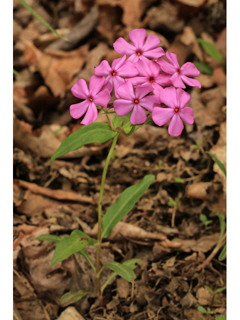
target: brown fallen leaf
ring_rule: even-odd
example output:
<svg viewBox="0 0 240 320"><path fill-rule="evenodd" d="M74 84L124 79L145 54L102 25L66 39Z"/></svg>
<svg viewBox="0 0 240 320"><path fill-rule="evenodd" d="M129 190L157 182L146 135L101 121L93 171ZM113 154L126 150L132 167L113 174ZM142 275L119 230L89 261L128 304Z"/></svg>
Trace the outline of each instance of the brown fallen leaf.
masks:
<svg viewBox="0 0 240 320"><path fill-rule="evenodd" d="M168 238L163 234L161 233L154 233L148 232L139 227L123 222L119 222L113 229L111 235L106 239L111 240L123 240L124 238L125 237L143 241L154 240L164 240ZM97 235L97 231L98 225L96 224L92 230L90 234L90 235L95 237Z"/></svg>
<svg viewBox="0 0 240 320"><path fill-rule="evenodd" d="M19 180L15 179L14 182L17 185L32 191L34 193L43 195L54 199L72 201L79 202L88 203L92 204L93 202L92 197L85 196L81 196L76 193L72 191L56 190L54 190L47 188L42 187L34 183L26 182L28 181Z"/></svg>
<svg viewBox="0 0 240 320"><path fill-rule="evenodd" d="M177 33L179 33L183 30L184 24L184 20L182 20L177 17L178 13L178 8L176 4L172 4L169 2L163 2L157 7L151 7L147 12L146 19L147 25L149 29L156 30L162 29Z"/></svg>
<svg viewBox="0 0 240 320"><path fill-rule="evenodd" d="M57 319L58 320L85 320L77 311L74 307L70 306L71 307L66 308Z"/></svg>
<svg viewBox="0 0 240 320"><path fill-rule="evenodd" d="M199 7L203 5L206 1L207 0L176 0L179 2L185 5L187 5L193 7Z"/></svg>
<svg viewBox="0 0 240 320"><path fill-rule="evenodd" d="M66 52L57 50L47 49L43 52L36 48L31 42L26 40L22 40L25 46L24 53L24 59L27 64L33 64L40 73L51 90L54 96L64 97L66 89L75 74L79 72L84 64L88 53L88 45L84 45L77 49L70 52Z"/></svg>
<svg viewBox="0 0 240 320"><path fill-rule="evenodd" d="M214 83L215 82L213 76L211 75L201 74L197 77L195 78L199 81L200 81L202 87L205 88L209 88L213 87Z"/></svg>
<svg viewBox="0 0 240 320"><path fill-rule="evenodd" d="M220 126L220 131L219 129L220 136L216 145L213 146L210 150L211 153L215 155L218 159L218 160L222 162L226 169L226 122L222 122ZM224 174L217 164L215 162L212 169L218 174L219 178L222 183L223 187L223 190L226 194L226 178Z"/></svg>
<svg viewBox="0 0 240 320"><path fill-rule="evenodd" d="M117 281L117 290L119 294L119 297L122 298L126 299L128 296L130 292L130 285L128 281L122 278L117 278L116 283Z"/></svg>
<svg viewBox="0 0 240 320"><path fill-rule="evenodd" d="M206 289L202 287L203 288L199 288L196 293L196 296L200 305L207 306L211 305L213 299L213 295Z"/></svg>
<svg viewBox="0 0 240 320"><path fill-rule="evenodd" d="M218 233L213 233L215 234L207 235L203 235L200 239L196 240L194 239L186 240L175 238L170 242L173 244L178 244L178 242L181 244L178 249L178 251L191 252L191 251L202 252L204 253L210 250L218 243L220 234Z"/></svg>
<svg viewBox="0 0 240 320"><path fill-rule="evenodd" d="M191 93L191 99L189 103L189 107L190 105L193 109L194 115L194 120L196 124L202 128L206 127L207 126L212 126L217 124L217 121L212 114L204 105L201 101L200 97L199 90L198 88L194 88Z"/></svg>
<svg viewBox="0 0 240 320"><path fill-rule="evenodd" d="M212 186L212 182L198 182L200 183L196 183L189 185L187 192L187 195L191 197L193 197L199 199L209 199L208 189Z"/></svg>

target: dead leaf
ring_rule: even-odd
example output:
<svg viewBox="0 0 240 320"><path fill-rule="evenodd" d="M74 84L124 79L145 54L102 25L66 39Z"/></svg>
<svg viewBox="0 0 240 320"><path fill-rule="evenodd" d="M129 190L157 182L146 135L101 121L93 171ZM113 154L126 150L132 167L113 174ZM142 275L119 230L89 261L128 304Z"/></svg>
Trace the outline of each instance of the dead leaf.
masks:
<svg viewBox="0 0 240 320"><path fill-rule="evenodd" d="M164 234L160 233L154 233L148 232L139 227L135 226L131 224L127 223L121 221L114 227L111 234L107 239L110 240L122 240L125 238L123 237L146 241L151 240L164 240L167 238ZM98 225L96 224L92 230L90 234L92 236L96 236L97 234L97 229Z"/></svg>
<svg viewBox="0 0 240 320"><path fill-rule="evenodd" d="M183 309L187 308L187 309L191 307L195 307L199 304L198 303L195 297L189 292L180 300L180 304L181 303Z"/></svg>
<svg viewBox="0 0 240 320"><path fill-rule="evenodd" d="M209 199L208 189L212 186L212 182L198 182L200 183L196 183L189 185L187 192L187 195L198 199Z"/></svg>
<svg viewBox="0 0 240 320"><path fill-rule="evenodd" d="M55 50L50 49L46 49L43 53L39 50L30 42L26 40L22 40L25 46L24 53L24 59L27 64L33 64L41 74L45 81L46 85L48 85L52 92L54 96L64 97L66 89L75 74L77 74L84 64L88 53L88 45L85 45L77 49L70 52L66 52Z"/></svg>
<svg viewBox="0 0 240 320"><path fill-rule="evenodd" d="M74 307L70 306L71 307L66 308L57 319L58 320L85 320L77 311Z"/></svg>
<svg viewBox="0 0 240 320"><path fill-rule="evenodd" d="M122 278L118 278L116 282L117 282L117 287L118 293L120 298L122 298L126 299L128 296L130 292L130 285L128 281Z"/></svg>
<svg viewBox="0 0 240 320"><path fill-rule="evenodd" d="M226 122L222 122L224 123L221 123L219 132L220 134L219 140L218 140L217 144L210 149L210 152L215 155L218 159L218 160L222 162L226 169ZM224 192L226 192L226 178L224 174L217 164L215 162L213 168L213 169L219 176L220 180L222 183Z"/></svg>
<svg viewBox="0 0 240 320"><path fill-rule="evenodd" d="M213 299L213 295L206 289L202 287L203 288L199 288L196 293L196 296L200 305L204 306L208 306L211 305Z"/></svg>

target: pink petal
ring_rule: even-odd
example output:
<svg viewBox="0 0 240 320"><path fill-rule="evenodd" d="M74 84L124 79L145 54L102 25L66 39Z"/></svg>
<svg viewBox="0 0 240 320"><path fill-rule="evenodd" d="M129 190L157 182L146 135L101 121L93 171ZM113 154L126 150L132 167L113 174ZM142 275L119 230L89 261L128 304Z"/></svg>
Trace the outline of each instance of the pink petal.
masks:
<svg viewBox="0 0 240 320"><path fill-rule="evenodd" d="M200 73L196 66L192 63L190 62L185 63L181 68L180 71L181 71L181 75L184 75L190 77L195 77L200 75Z"/></svg>
<svg viewBox="0 0 240 320"><path fill-rule="evenodd" d="M108 89L107 88L101 91L96 95L94 97L93 102L96 104L105 108L107 108L108 102L110 101L111 97L111 96Z"/></svg>
<svg viewBox="0 0 240 320"><path fill-rule="evenodd" d="M86 111L89 105L89 101L87 100L84 101L76 104L70 105L70 114L72 118L77 119L81 117Z"/></svg>
<svg viewBox="0 0 240 320"><path fill-rule="evenodd" d="M168 52L167 50L166 55L166 56L169 62L174 66L176 67L174 68L180 69L179 63L178 62L176 53L172 52Z"/></svg>
<svg viewBox="0 0 240 320"><path fill-rule="evenodd" d="M157 47L160 43L160 39L156 36L152 35L148 35L146 39L145 43L142 48L144 52L145 51L148 51Z"/></svg>
<svg viewBox="0 0 240 320"><path fill-rule="evenodd" d="M113 44L113 46L116 52L120 54L127 55L132 55L136 50L134 46L130 44L124 39L121 37L120 36Z"/></svg>
<svg viewBox="0 0 240 320"><path fill-rule="evenodd" d="M96 76L106 76L110 74L111 70L111 68L109 64L106 60L104 60L97 66L96 66L94 71Z"/></svg>
<svg viewBox="0 0 240 320"><path fill-rule="evenodd" d="M179 111L179 115L182 120L188 124L193 124L194 122L193 113L193 109L189 107L185 107Z"/></svg>
<svg viewBox="0 0 240 320"><path fill-rule="evenodd" d="M165 55L165 54L164 50L160 47L146 51L143 52L143 56L147 57L148 58L158 59L160 57L164 55Z"/></svg>
<svg viewBox="0 0 240 320"><path fill-rule="evenodd" d="M160 66L163 71L168 74L172 74L176 72L177 70L177 68L163 59L164 58L159 58L157 61L157 62Z"/></svg>
<svg viewBox="0 0 240 320"><path fill-rule="evenodd" d="M93 97L100 91L105 83L105 78L103 77L99 77L94 75L92 76L91 76L89 84L89 94Z"/></svg>
<svg viewBox="0 0 240 320"><path fill-rule="evenodd" d="M182 81L181 76L176 72L171 76L170 81L172 82L173 86L181 88L186 88L186 87Z"/></svg>
<svg viewBox="0 0 240 320"><path fill-rule="evenodd" d="M134 64L130 62L127 61L124 65L119 68L117 72L118 75L124 77L134 77L138 75L138 71Z"/></svg>
<svg viewBox="0 0 240 320"><path fill-rule="evenodd" d="M157 97L158 101L158 103L163 101L161 101L161 96L163 92L164 89L160 86L158 85L159 86L154 86L153 90L153 94Z"/></svg>
<svg viewBox="0 0 240 320"><path fill-rule="evenodd" d="M123 66L126 59L126 55L123 56L123 57L116 59L113 60L112 65L112 69L114 69L116 71Z"/></svg>
<svg viewBox="0 0 240 320"><path fill-rule="evenodd" d="M153 108L153 106L155 103L159 103L159 100L157 96L153 95L145 97L144 97L141 99L139 104L146 109L151 112L152 112Z"/></svg>
<svg viewBox="0 0 240 320"><path fill-rule="evenodd" d="M198 80L189 78L184 75L181 76L181 77L184 82L189 86L198 86L196 87L201 88L201 84Z"/></svg>
<svg viewBox="0 0 240 320"><path fill-rule="evenodd" d="M166 105L172 108L178 107L178 103L176 93L176 89L173 87L168 87L162 90L160 100Z"/></svg>
<svg viewBox="0 0 240 320"><path fill-rule="evenodd" d="M166 108L158 107L154 106L153 108L152 115L152 120L159 126L161 126L168 122L174 115L174 110L170 108Z"/></svg>
<svg viewBox="0 0 240 320"><path fill-rule="evenodd" d="M133 54L129 57L127 61L129 62L136 63L138 60L139 62L140 57L141 57L143 56L139 56L135 53Z"/></svg>
<svg viewBox="0 0 240 320"><path fill-rule="evenodd" d="M130 122L135 125L144 123L147 119L146 111L139 105L135 105L133 109L132 113L130 117Z"/></svg>
<svg viewBox="0 0 240 320"><path fill-rule="evenodd" d="M149 60L149 63L150 75L154 76L154 78L158 77L160 72L160 68L161 69L159 64L157 62Z"/></svg>
<svg viewBox="0 0 240 320"><path fill-rule="evenodd" d="M134 89L133 91L133 86L130 81L125 81L125 83L118 87L117 92L120 97L126 100L134 100L135 98Z"/></svg>
<svg viewBox="0 0 240 320"><path fill-rule="evenodd" d="M180 88L179 87L176 91L177 99L177 106L181 107L180 108L180 109L186 106L186 104L190 101L191 97L191 95L187 93L187 92Z"/></svg>
<svg viewBox="0 0 240 320"><path fill-rule="evenodd" d="M112 78L113 78L112 76L108 76L105 80L105 83L103 87L102 86L102 90L106 89L110 92L108 93L111 93L113 88L113 83Z"/></svg>
<svg viewBox="0 0 240 320"><path fill-rule="evenodd" d="M151 71L148 65L148 61L145 59L141 59L143 60L139 60L135 65L138 71L139 75L140 76L145 77L150 75L151 73Z"/></svg>
<svg viewBox="0 0 240 320"><path fill-rule="evenodd" d="M136 86L135 93L136 99L140 100L145 96L152 91L152 87L148 85L147 86L137 87Z"/></svg>
<svg viewBox="0 0 240 320"><path fill-rule="evenodd" d="M170 81L171 75L168 74L164 72L160 74L155 78L156 83L163 86L171 86L172 84L171 79Z"/></svg>
<svg viewBox="0 0 240 320"><path fill-rule="evenodd" d="M117 90L121 85L125 83L125 80L122 78L118 76L114 76L116 77L112 77L114 86L114 90L115 96L116 98L120 98L119 94L118 94Z"/></svg>
<svg viewBox="0 0 240 320"><path fill-rule="evenodd" d="M74 96L80 99L86 99L88 97L89 93L89 91L85 80L81 79L80 79L72 86L71 91Z"/></svg>
<svg viewBox="0 0 240 320"><path fill-rule="evenodd" d="M135 77L131 78L127 78L127 80L131 82L135 87L135 85L139 85L143 84L148 83L148 77Z"/></svg>
<svg viewBox="0 0 240 320"><path fill-rule="evenodd" d="M136 49L142 49L145 37L146 37L146 30L144 29L135 29L129 32L129 38L134 45Z"/></svg>
<svg viewBox="0 0 240 320"><path fill-rule="evenodd" d="M135 104L132 101L120 99L118 99L113 102L114 109L117 115L119 116L123 116L127 114L131 111Z"/></svg>
<svg viewBox="0 0 240 320"><path fill-rule="evenodd" d="M184 126L180 118L179 114L174 114L168 128L168 131L170 135L175 136L175 137L180 135L184 127Z"/></svg>
<svg viewBox="0 0 240 320"><path fill-rule="evenodd" d="M90 103L87 112L84 118L81 123L81 124L88 125L96 120L98 115L97 109L95 104L94 103Z"/></svg>

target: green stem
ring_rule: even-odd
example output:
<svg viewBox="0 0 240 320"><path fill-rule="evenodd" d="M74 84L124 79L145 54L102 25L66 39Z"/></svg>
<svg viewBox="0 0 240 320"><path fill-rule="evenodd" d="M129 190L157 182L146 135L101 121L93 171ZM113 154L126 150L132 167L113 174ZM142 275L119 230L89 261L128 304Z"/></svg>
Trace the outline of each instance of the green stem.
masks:
<svg viewBox="0 0 240 320"><path fill-rule="evenodd" d="M102 201L104 189L105 180L108 168L109 163L113 153L119 134L119 132L114 138L105 163L103 171L101 185L99 197L98 206L98 235L97 237L98 241L96 251L96 282L97 292L100 298L102 295L100 280L100 273L99 275L100 267L100 252L102 237L101 239L102 225Z"/></svg>

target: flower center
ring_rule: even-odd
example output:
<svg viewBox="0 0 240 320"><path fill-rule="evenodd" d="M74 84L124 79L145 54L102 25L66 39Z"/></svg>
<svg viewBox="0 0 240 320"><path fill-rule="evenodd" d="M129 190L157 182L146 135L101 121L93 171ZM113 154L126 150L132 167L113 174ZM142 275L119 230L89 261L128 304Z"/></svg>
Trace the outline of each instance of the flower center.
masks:
<svg viewBox="0 0 240 320"><path fill-rule="evenodd" d="M178 68L177 72L180 76L181 73L180 68L179 70Z"/></svg>
<svg viewBox="0 0 240 320"><path fill-rule="evenodd" d="M149 82L152 83L155 81L154 77L151 76L149 79Z"/></svg>
<svg viewBox="0 0 240 320"><path fill-rule="evenodd" d="M111 73L112 76L116 76L117 72L116 74L116 71L113 70Z"/></svg>
<svg viewBox="0 0 240 320"><path fill-rule="evenodd" d="M174 110L175 113L178 113L179 112L179 108L177 106Z"/></svg>
<svg viewBox="0 0 240 320"><path fill-rule="evenodd" d="M93 98L91 97L89 97L89 101L92 102L93 102Z"/></svg>
<svg viewBox="0 0 240 320"><path fill-rule="evenodd" d="M136 52L137 56L141 56L142 54L143 53L139 50Z"/></svg>
<svg viewBox="0 0 240 320"><path fill-rule="evenodd" d="M136 98L134 101L135 104L138 104L139 102L138 98L137 100Z"/></svg>

